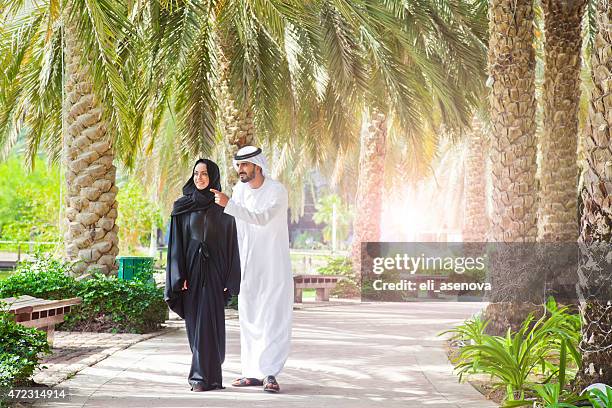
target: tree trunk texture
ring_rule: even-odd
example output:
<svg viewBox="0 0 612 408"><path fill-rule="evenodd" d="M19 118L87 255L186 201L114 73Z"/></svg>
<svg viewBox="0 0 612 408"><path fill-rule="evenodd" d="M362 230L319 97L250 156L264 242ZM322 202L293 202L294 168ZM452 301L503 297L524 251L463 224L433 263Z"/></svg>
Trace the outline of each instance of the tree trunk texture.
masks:
<svg viewBox="0 0 612 408"><path fill-rule="evenodd" d="M587 133L585 138L586 168L581 194L584 207L581 222L580 242L584 245L579 273L583 297L581 304L581 311L583 319L581 348L583 363L576 382L582 387L597 382L612 385L612 267L610 267L612 234L612 46L612 4L607 0L599 0L597 6L597 33L591 58L591 75L594 85L590 100Z"/></svg>
<svg viewBox="0 0 612 408"><path fill-rule="evenodd" d="M254 145L255 141L255 136L254 113L251 109L240 109L230 93L228 84L229 76L229 64L221 52L220 55L221 74L220 97L220 102L223 138L225 144L226 158L226 189L229 195L234 185L238 182L238 177L232 161L234 156L239 149L248 145Z"/></svg>
<svg viewBox="0 0 612 408"><path fill-rule="evenodd" d="M532 0L492 0L490 8L490 38L488 58L489 72L493 82L490 94L490 104L492 128L491 147L493 192L492 239L497 242L535 242L537 233L536 212L536 143L535 132L536 128L535 115L536 106L535 93L535 61Z"/></svg>
<svg viewBox="0 0 612 408"><path fill-rule="evenodd" d="M527 243L536 241L537 235L536 141L535 60L533 18L533 0L491 0L489 8L489 41L488 62L491 90L489 94L489 102L492 130L490 148L492 167L492 188L493 192L490 240L499 243ZM520 283L527 285L528 279L519 275L528 273L528 268L521 268L508 279L506 265L513 262L514 252L506 247L503 252L507 258L500 257L492 267L491 278L493 289L489 299L491 303L484 312L484 318L490 321L486 331L493 334L503 334L508 327L516 329L524 317L524 311L527 305L520 301L523 291ZM524 254L518 254L521 260Z"/></svg>
<svg viewBox="0 0 612 408"><path fill-rule="evenodd" d="M485 138L483 134L480 122L475 116L472 122L472 129L468 136L468 146L467 157L465 165L465 186L463 242L485 242L489 225L489 221L486 208L486 179L485 175L486 169L487 148Z"/></svg>
<svg viewBox="0 0 612 408"><path fill-rule="evenodd" d="M362 267L361 256L361 242L376 242L380 240L381 226L382 197L384 181L384 169L386 150L386 140L387 132L386 115L375 110L369 115L367 128L361 131L358 185L355 203L355 214L353 226L353 237L351 251L352 263L357 279L361 282L361 271Z"/></svg>
<svg viewBox="0 0 612 408"><path fill-rule="evenodd" d="M580 93L581 46L582 42L581 23L587 0L560 1L556 0L543 0L542 5L545 18L545 61L543 99L544 105L544 130L541 140L542 155L540 189L540 222L537 240L545 242L576 242L578 237L577 202L578 167L577 162L578 116Z"/></svg>
<svg viewBox="0 0 612 408"><path fill-rule="evenodd" d="M66 56L66 97L63 108L65 120L64 147L64 156L66 172L65 215L65 249L67 259L71 261L83 261L76 264L74 272L78 274L90 273L97 270L108 275L116 269L115 258L118 253L118 227L115 222L117 217L116 182L116 169L113 164L114 154L107 130L107 124L102 118L102 107L93 90L87 67L82 64L82 51L76 40L75 28L69 26L65 27Z"/></svg>

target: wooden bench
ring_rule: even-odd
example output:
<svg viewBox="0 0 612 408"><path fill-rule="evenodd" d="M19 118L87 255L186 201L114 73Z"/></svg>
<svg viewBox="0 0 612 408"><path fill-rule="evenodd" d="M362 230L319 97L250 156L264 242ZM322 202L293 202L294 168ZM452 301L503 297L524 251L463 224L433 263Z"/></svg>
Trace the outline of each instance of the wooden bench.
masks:
<svg viewBox="0 0 612 408"><path fill-rule="evenodd" d="M298 303L302 303L302 295L303 289L316 289L316 301L329 301L329 296L331 291L342 277L326 275L294 275L294 301Z"/></svg>
<svg viewBox="0 0 612 408"><path fill-rule="evenodd" d="M30 296L25 295L15 298L10 298L0 299L0 301L7 303L9 308L7 311L15 315L15 322L27 327L34 327L43 330L47 333L47 339L52 347L54 338L55 324L64 322L64 315L70 312L71 306L76 305L81 303L81 299L77 297L68 299L58 300L48 300L37 298Z"/></svg>

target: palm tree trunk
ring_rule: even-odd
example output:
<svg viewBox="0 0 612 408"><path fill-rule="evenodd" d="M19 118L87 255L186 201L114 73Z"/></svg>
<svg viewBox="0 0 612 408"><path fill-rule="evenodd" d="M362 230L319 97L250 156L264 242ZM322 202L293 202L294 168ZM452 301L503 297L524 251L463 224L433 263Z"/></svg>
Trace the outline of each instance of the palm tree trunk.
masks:
<svg viewBox="0 0 612 408"><path fill-rule="evenodd" d="M232 163L233 158L236 152L241 148L255 143L255 136L254 113L251 109L246 109L240 110L237 103L232 97L228 87L229 73L229 64L220 50L220 66L221 70L220 101L223 139L225 144L226 158L226 191L231 194L231 188L238 182L238 177Z"/></svg>
<svg viewBox="0 0 612 408"><path fill-rule="evenodd" d="M583 320L581 348L582 354L582 367L578 374L578 383L581 387L597 382L612 385L612 312L611 298L612 276L609 268L610 246L612 239L612 116L612 7L607 0L599 0L597 7L597 22L598 29L591 58L591 75L593 83L585 141L586 167L581 195L584 206L581 222L580 242L591 247L583 252L583 258L595 254L600 262L582 262L580 266L581 290L585 297L581 303L581 312Z"/></svg>
<svg viewBox="0 0 612 408"><path fill-rule="evenodd" d="M577 206L577 195L576 188L578 180L577 149L578 115L580 92L581 46L581 23L587 0L562 1L556 0L543 0L542 5L545 18L545 37L544 104L544 130L541 140L542 149L540 203L540 222L537 240L545 242L575 242L578 237Z"/></svg>
<svg viewBox="0 0 612 408"><path fill-rule="evenodd" d="M361 242L379 242L381 231L382 192L384 183L384 169L386 150L387 127L385 114L374 110L367 119L368 123L366 128L362 130L361 135L358 182L355 204L355 213L353 227L353 235L351 253L354 271L359 281L362 266L361 257Z"/></svg>
<svg viewBox="0 0 612 408"><path fill-rule="evenodd" d="M465 165L465 185L463 242L485 242L489 224L489 221L486 209L486 176L485 178L487 150L485 141L480 122L475 115L472 122L472 129L468 137L468 146L467 157Z"/></svg>
<svg viewBox="0 0 612 408"><path fill-rule="evenodd" d="M535 113L536 109L535 88L535 59L533 21L533 0L491 0L489 14L489 30L490 34L488 55L489 81L492 87L489 96L489 101L492 130L490 147L492 166L492 182L493 194L490 239L500 245L506 243L535 242L537 237L536 143L535 132L536 128ZM507 263L512 261L515 256L512 246L501 248L503 256L496 259L497 264L492 266L491 281L493 290L489 299L491 303L483 315L489 320L488 333L503 334L508 327L516 328L525 316L525 304L519 301L529 280L516 274L509 276L505 273ZM518 254L522 260L524 254Z"/></svg>
<svg viewBox="0 0 612 408"><path fill-rule="evenodd" d="M537 233L536 214L536 166L535 111L536 107L535 92L535 62L532 0L492 0L490 14L489 73L493 82L490 94L490 110L493 133L491 139L491 150L493 181L492 239L497 242L535 242Z"/></svg>
<svg viewBox="0 0 612 408"><path fill-rule="evenodd" d="M80 274L98 271L107 274L115 270L115 258L118 253L118 227L115 222L117 217L116 184L116 169L113 163L114 155L107 131L107 124L102 118L101 104L94 94L87 68L82 63L82 52L76 41L76 27L65 26L65 42L66 74L64 110L64 158L66 171L65 218L65 251L69 261L82 261L75 265L74 272Z"/></svg>

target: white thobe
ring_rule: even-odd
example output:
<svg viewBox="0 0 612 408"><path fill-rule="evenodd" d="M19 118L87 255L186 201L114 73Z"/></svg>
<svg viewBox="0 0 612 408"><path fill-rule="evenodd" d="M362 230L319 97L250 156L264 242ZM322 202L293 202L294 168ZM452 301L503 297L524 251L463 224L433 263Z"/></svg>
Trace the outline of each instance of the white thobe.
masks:
<svg viewBox="0 0 612 408"><path fill-rule="evenodd" d="M225 208L225 213L234 216L236 220L242 275L238 304L241 333L241 354L242 376L260 379L268 375L279 375L289 355L294 294L289 248L287 213L288 207L288 198L287 191L281 183L266 177L262 185L256 189L251 188L248 183L239 182L234 188L232 196Z"/></svg>

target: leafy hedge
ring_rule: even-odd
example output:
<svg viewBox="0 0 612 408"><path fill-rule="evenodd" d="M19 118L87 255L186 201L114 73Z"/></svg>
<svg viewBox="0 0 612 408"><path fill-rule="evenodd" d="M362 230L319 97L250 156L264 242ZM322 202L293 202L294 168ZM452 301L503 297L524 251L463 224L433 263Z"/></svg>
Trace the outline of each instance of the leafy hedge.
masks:
<svg viewBox="0 0 612 408"><path fill-rule="evenodd" d="M80 296L83 304L73 307L65 322L57 328L62 330L122 332L142 333L157 330L167 317L167 306L163 299L163 289L156 286L152 277L152 269L137 275L133 281L123 281L114 276L106 276L99 273L88 279L78 280L69 275L72 264L57 260L45 255L35 259L34 261L21 264L14 274L0 282L0 298L28 295L48 299L62 299Z"/></svg>
<svg viewBox="0 0 612 408"><path fill-rule="evenodd" d="M353 269L351 260L347 257L328 257L326 266L317 269L318 273L322 275L332 275L345 277L339 281L331 294L343 298L359 297L361 293L357 282L357 278Z"/></svg>
<svg viewBox="0 0 612 408"><path fill-rule="evenodd" d="M64 329L74 329L87 330L142 333L157 330L167 317L167 306L163 299L163 288L159 288L153 283L147 280L136 279L132 281L119 280L115 277L96 274L94 277L83 282L77 295L82 298L83 304L74 308L72 313L68 315L63 325Z"/></svg>
<svg viewBox="0 0 612 408"><path fill-rule="evenodd" d="M32 375L34 371L40 364L39 360L42 355L50 353L50 349L47 341L45 332L32 328L27 328L14 322L11 315L4 311L6 304L0 304L0 352L0 388L8 388L17 385L25 384Z"/></svg>

